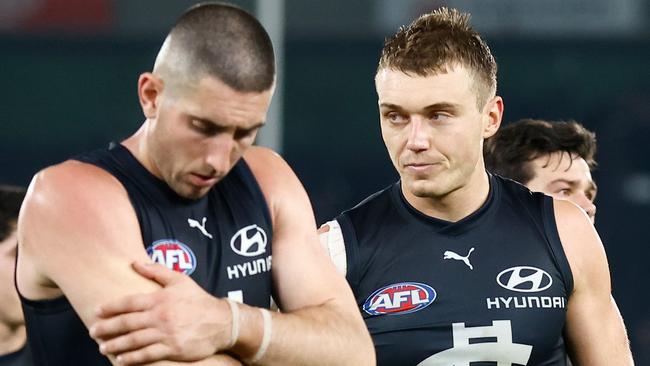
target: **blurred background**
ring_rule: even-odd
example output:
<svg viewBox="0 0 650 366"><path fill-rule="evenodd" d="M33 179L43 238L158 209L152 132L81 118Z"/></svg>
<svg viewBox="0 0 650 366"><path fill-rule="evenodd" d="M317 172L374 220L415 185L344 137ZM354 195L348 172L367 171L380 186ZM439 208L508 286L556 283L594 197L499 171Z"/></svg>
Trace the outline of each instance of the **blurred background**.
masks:
<svg viewBox="0 0 650 366"><path fill-rule="evenodd" d="M318 1L296 0L230 1L257 15L267 27L275 43L280 69L278 91L266 126L257 142L277 149L293 167L310 194L319 225L397 179L380 137L373 78L383 39L420 14L446 4L473 13L472 23L485 36L499 64L498 92L505 100L505 123L526 117L556 120L575 119L597 133L599 169L593 175L599 186L597 227L606 245L612 274L613 291L627 325L637 365L650 365L650 56L650 0L452 0L448 1L394 0ZM178 15L195 1L169 0L0 0L0 183L27 185L35 172L79 152L116 142L134 132L143 119L137 100L136 84L139 73L150 70L159 46Z"/></svg>

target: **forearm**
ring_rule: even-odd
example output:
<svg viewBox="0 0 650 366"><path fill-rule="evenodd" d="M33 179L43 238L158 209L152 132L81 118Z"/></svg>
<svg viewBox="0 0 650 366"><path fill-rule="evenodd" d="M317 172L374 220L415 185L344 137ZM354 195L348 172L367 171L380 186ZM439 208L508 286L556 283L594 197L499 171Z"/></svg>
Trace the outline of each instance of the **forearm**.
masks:
<svg viewBox="0 0 650 366"><path fill-rule="evenodd" d="M571 322L567 324L567 338L571 359L575 366L604 366L613 365L630 366L634 365L623 320L612 297L608 306L589 312L600 316L590 319L583 319L579 322ZM598 319L597 323L592 319ZM569 311L576 310L570 308Z"/></svg>
<svg viewBox="0 0 650 366"><path fill-rule="evenodd" d="M148 366L243 366L243 363L236 359L231 356L224 354L218 354L199 361L191 362L162 361L146 364Z"/></svg>
<svg viewBox="0 0 650 366"><path fill-rule="evenodd" d="M255 364L266 365L308 365L312 366L325 365L375 365L374 349L370 338L361 319L332 304L325 304L320 306L304 308L290 313L271 313L270 343L263 357ZM241 306L241 335L233 350L244 360L251 360L261 345L264 332L264 321L259 309L245 306Z"/></svg>

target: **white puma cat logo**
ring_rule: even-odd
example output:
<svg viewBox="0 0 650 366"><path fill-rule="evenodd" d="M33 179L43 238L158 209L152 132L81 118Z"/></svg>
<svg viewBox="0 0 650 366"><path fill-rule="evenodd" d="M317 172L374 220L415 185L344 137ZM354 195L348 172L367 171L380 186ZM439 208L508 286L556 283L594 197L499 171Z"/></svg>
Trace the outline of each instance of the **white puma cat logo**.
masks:
<svg viewBox="0 0 650 366"><path fill-rule="evenodd" d="M467 255L463 257L456 253L452 251L445 251L443 255L444 255L443 259L451 259L463 261L472 271L473 267L469 260L469 257L474 250L476 248L472 247L469 251Z"/></svg>
<svg viewBox="0 0 650 366"><path fill-rule="evenodd" d="M191 228L196 228L200 230L203 235L211 239L213 238L212 234L208 233L205 228L206 220L207 222L207 217L203 217L201 223L200 223L196 220L189 218L188 219L188 223Z"/></svg>

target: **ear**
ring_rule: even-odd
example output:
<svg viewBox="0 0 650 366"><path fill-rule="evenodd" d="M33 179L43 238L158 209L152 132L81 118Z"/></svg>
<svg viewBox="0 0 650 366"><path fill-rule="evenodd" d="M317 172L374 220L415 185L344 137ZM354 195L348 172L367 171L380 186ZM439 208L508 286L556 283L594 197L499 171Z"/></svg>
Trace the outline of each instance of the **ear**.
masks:
<svg viewBox="0 0 650 366"><path fill-rule="evenodd" d="M503 100L500 96L495 96L485 105L483 118L484 118L483 138L485 139L492 136L496 133L500 126L503 114L504 109L504 105Z"/></svg>
<svg viewBox="0 0 650 366"><path fill-rule="evenodd" d="M162 93L164 85L163 80L154 74L148 72L140 75L138 82L138 96L144 114L146 118L155 118L157 114L158 98Z"/></svg>

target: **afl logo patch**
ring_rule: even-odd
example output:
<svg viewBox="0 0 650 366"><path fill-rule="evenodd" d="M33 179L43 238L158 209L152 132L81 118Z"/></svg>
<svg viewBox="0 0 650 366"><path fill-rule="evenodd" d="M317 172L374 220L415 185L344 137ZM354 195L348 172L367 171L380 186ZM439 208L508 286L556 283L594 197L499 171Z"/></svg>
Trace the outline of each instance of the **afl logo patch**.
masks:
<svg viewBox="0 0 650 366"><path fill-rule="evenodd" d="M413 282L403 282L386 286L377 290L367 298L363 306L363 310L370 315L401 315L416 312L427 307L435 300L437 295L435 290L430 286L426 284Z"/></svg>
<svg viewBox="0 0 650 366"><path fill-rule="evenodd" d="M248 257L253 257L265 253L267 244L267 236L264 230L260 227L254 224L245 227L236 232L234 236L231 238L230 245L234 252L240 255Z"/></svg>
<svg viewBox="0 0 650 366"><path fill-rule="evenodd" d="M189 275L196 269L196 257L190 248L186 245L178 241L169 239L164 239L153 242L147 249L147 253L151 259L155 262L165 266L169 269Z"/></svg>
<svg viewBox="0 0 650 366"><path fill-rule="evenodd" d="M496 279L498 284L502 287L509 290L519 292L539 292L548 289L553 283L552 278L546 271L532 266L518 266L504 270L498 274Z"/></svg>

